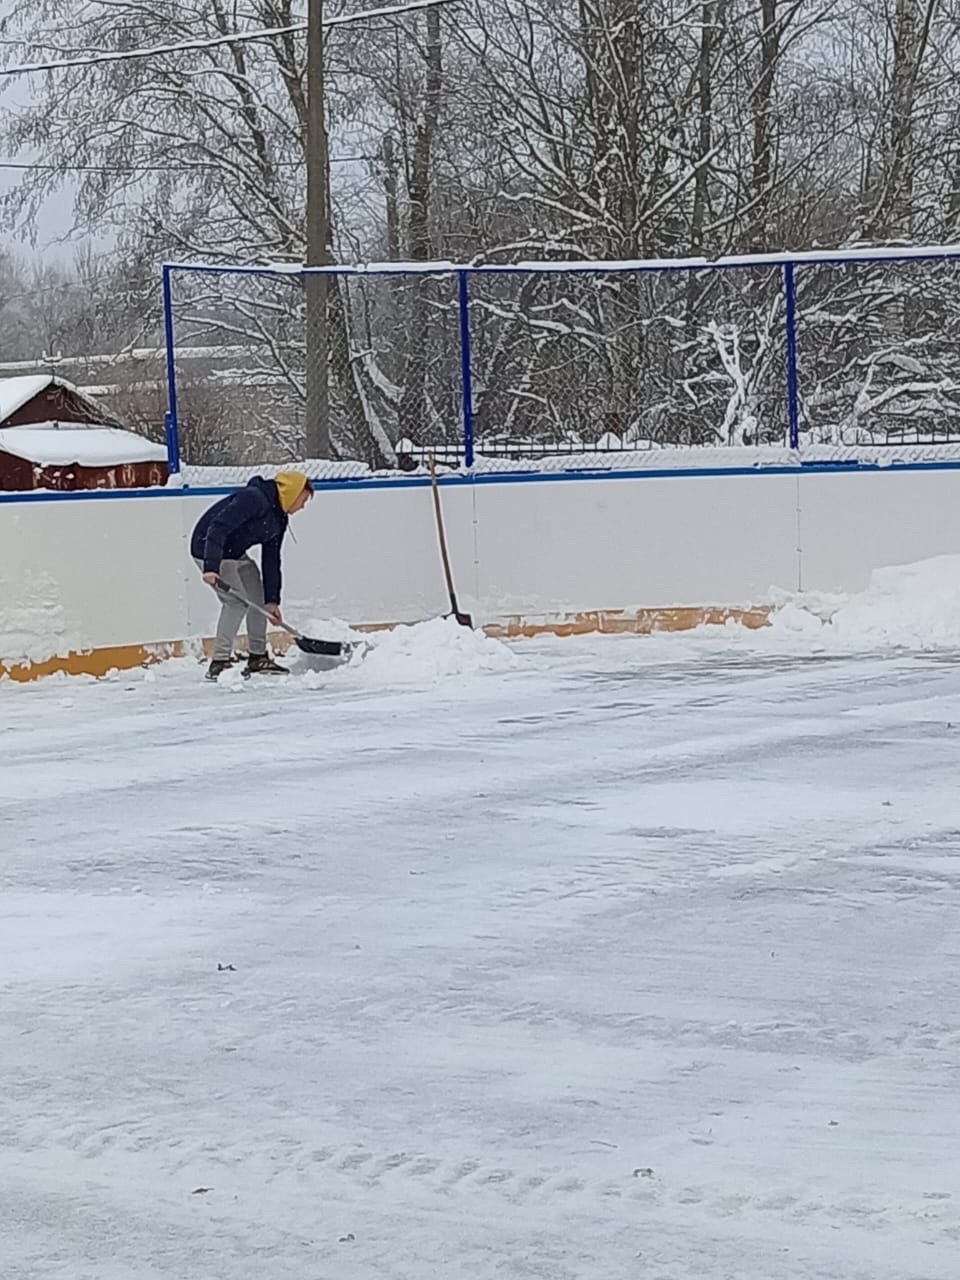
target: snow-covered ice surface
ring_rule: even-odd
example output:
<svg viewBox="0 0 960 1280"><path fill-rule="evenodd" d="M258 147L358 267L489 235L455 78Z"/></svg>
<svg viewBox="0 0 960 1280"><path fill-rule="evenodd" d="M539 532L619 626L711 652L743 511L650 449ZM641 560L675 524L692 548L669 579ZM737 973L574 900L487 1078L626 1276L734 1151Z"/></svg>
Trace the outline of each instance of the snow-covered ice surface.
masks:
<svg viewBox="0 0 960 1280"><path fill-rule="evenodd" d="M102 682L63 679L0 689L5 751L0 780L0 1255L4 1280L704 1280L956 1280L960 1252L960 651L833 650L820 624L750 636L731 628L706 635L525 642L508 653L468 641L431 667L408 636L365 665L232 689L206 684L188 660ZM407 658L417 675L393 685Z"/></svg>

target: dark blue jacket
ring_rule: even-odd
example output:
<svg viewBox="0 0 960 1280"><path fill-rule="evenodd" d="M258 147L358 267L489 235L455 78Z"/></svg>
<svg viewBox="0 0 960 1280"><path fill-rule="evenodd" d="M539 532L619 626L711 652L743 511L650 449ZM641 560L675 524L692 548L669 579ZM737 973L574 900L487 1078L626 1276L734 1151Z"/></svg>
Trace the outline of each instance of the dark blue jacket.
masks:
<svg viewBox="0 0 960 1280"><path fill-rule="evenodd" d="M276 482L256 475L241 489L213 505L200 519L192 533L191 554L203 562L203 572L219 573L222 559L239 559L251 546L262 545L261 562L265 602L279 605L281 592L281 544L288 525L288 515L281 509Z"/></svg>

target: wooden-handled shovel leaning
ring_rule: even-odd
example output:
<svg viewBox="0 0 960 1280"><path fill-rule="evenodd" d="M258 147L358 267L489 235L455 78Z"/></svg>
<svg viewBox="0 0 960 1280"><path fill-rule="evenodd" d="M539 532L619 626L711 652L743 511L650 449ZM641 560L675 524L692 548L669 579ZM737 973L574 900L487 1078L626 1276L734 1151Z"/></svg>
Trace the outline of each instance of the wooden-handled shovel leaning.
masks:
<svg viewBox="0 0 960 1280"><path fill-rule="evenodd" d="M446 540L440 495L436 472L435 459L432 453L428 455L428 461L440 549L451 610L450 616L454 617L459 625L473 629L473 622L470 614L460 611L456 595Z"/></svg>

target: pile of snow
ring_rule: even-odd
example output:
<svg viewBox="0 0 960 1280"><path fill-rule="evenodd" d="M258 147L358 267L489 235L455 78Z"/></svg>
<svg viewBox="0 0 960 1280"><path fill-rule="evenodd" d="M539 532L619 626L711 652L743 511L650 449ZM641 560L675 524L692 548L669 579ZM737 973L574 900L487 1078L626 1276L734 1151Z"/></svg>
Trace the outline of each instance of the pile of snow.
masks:
<svg viewBox="0 0 960 1280"><path fill-rule="evenodd" d="M502 671L512 668L518 663L515 653L501 642L487 637L482 631L461 626L454 619L439 618L367 636L373 645L363 660L364 675L385 683L406 683Z"/></svg>
<svg viewBox="0 0 960 1280"><path fill-rule="evenodd" d="M857 649L892 647L925 650L960 646L960 556L948 555L905 565L875 570L865 591L851 595L801 594L781 595L771 618L772 631L778 637L812 640L834 647Z"/></svg>
<svg viewBox="0 0 960 1280"><path fill-rule="evenodd" d="M319 639L339 639L363 643L351 662L336 669L351 679L378 685L423 684L453 677L463 677L512 669L518 664L518 657L507 645L486 636L482 631L459 626L454 619L438 618L385 631L361 634L351 631L345 624L327 621L314 621L305 628L305 633ZM296 673L310 675L324 670L330 663L295 650L288 655L288 663Z"/></svg>

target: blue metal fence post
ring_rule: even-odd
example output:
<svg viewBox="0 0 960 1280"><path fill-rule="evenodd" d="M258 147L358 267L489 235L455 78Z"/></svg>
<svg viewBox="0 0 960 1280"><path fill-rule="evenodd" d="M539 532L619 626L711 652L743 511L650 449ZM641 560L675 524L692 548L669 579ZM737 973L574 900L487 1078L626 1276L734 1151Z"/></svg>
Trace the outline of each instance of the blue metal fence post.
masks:
<svg viewBox="0 0 960 1280"><path fill-rule="evenodd" d="M169 475L177 475L180 471L180 458L178 432L173 414L168 411L165 415L164 422Z"/></svg>
<svg viewBox="0 0 960 1280"><path fill-rule="evenodd" d="M162 284L168 400L168 410L165 416L165 429L169 471L172 476L180 473L179 429L175 363L173 307L172 305L172 269L167 263L162 266Z"/></svg>
<svg viewBox="0 0 960 1280"><path fill-rule="evenodd" d="M783 271L785 299L786 338L789 435L789 446L791 450L799 450L799 411L798 388L796 311L795 265L792 261L784 264Z"/></svg>
<svg viewBox="0 0 960 1280"><path fill-rule="evenodd" d="M458 274L462 383L464 463L467 469L474 467L474 430L472 384L472 366L469 306L468 273L461 270Z"/></svg>

